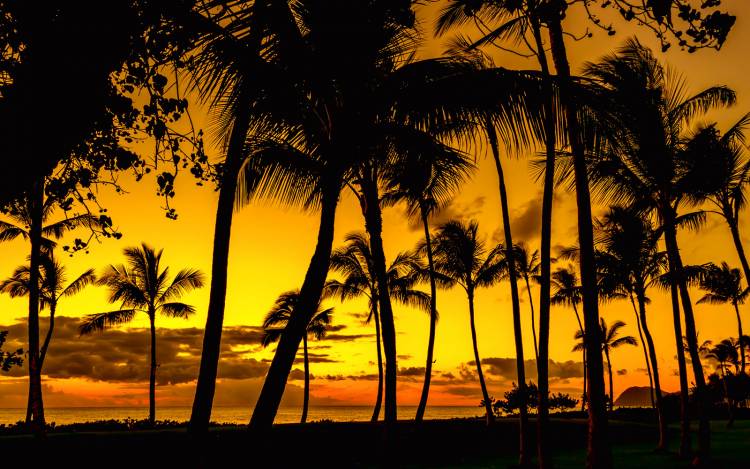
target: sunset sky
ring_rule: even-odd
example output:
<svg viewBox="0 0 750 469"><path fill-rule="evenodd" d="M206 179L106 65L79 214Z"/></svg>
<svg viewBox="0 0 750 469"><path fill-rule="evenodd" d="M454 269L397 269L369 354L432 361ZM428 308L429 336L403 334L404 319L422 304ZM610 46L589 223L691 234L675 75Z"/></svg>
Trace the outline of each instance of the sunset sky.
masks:
<svg viewBox="0 0 750 469"><path fill-rule="evenodd" d="M318 215L262 201L238 211L233 224L222 356L215 405L253 406L274 348L260 349L258 325L279 294L300 287L315 245ZM76 330L81 315L117 309L106 301L106 289L91 286L75 297L63 299L58 307L58 324L45 365L45 403L48 407L147 405L148 351L147 323L145 314L128 327L80 338ZM122 263L122 248L145 242L164 251L163 261L174 273L186 266L211 271L212 240L217 194L211 187L197 187L189 174L181 173L173 203L180 217L175 221L166 218L153 179L125 182L126 195L104 189L98 194L124 237L92 243L89 254L59 255L71 279L93 266L99 271L109 263ZM331 303L335 308L334 327L326 340L311 342L312 404L370 405L374 402L377 380L374 326L361 324L365 302ZM710 50L689 54L675 49L658 56L685 75L692 91L722 83L738 91L739 105L708 117L726 128L750 109L750 62L746 57L750 34L750 4L745 0L724 0L723 8L739 17L721 53ZM466 298L462 289L438 292L439 318L430 405L477 405L482 396L471 363L473 359ZM157 405L191 405L209 294L208 286L183 298L198 309L190 320L159 318ZM500 397L515 378L514 350L509 285L505 282L478 292L476 301L478 342L491 396ZM501 225L497 178L491 159L478 153L478 171L451 204L433 219L434 226L453 218L476 219L487 243L498 243ZM428 329L428 314L395 304L400 375L398 404L416 405L421 388ZM514 240L538 249L540 225L541 183L534 180L526 156L504 159L510 202ZM572 309L553 307L550 346L552 390L581 395L581 354L571 352L576 324ZM739 266L727 227L719 217L710 215L700 237L687 231L679 234L685 263L726 262ZM666 294L653 290L650 295L649 322L655 340L664 390L678 390L671 311ZM651 32L628 25L613 17L619 33L612 38L596 30L592 39L568 43L572 69L578 72L585 61L595 60L617 47L633 34L658 50ZM389 258L416 245L423 233L405 220L402 206L384 211L384 244ZM612 354L616 395L629 386L648 386L641 346L618 349ZM736 320L729 306L697 305L696 317L699 339L719 340L736 334ZM576 242L574 194L558 189L554 215L553 246L567 246ZM27 299L0 298L0 330L10 329L8 347L24 346ZM351 194L344 191L337 215L335 247L351 232L364 230L359 205ZM0 407L24 407L27 399L26 367L0 378ZM7 277L28 256L28 245L19 240L0 245L0 276ZM445 49L445 39L431 39L436 5L418 11L427 40L421 53L422 57L437 56ZM628 301L605 304L599 309L608 322L620 319L628 324L624 332L637 337L634 314ZM522 289L522 311L527 369L532 380L536 380L528 300ZM298 362L288 384L284 404L301 403L301 366ZM494 53L497 66L536 69L536 61L505 53ZM193 119L211 137L213 128L205 109L191 102ZM748 215L740 216L744 243L750 240ZM568 30L580 36L586 25L567 24ZM216 146L209 146L210 157L221 158ZM534 305L538 306L538 290L534 286ZM746 306L740 311L750 321ZM606 208L597 205L596 215Z"/></svg>

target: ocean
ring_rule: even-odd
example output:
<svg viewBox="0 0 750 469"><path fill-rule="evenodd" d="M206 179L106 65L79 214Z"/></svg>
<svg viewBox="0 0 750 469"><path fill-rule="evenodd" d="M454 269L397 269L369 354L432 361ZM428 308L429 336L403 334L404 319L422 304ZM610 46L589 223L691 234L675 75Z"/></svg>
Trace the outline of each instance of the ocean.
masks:
<svg viewBox="0 0 750 469"><path fill-rule="evenodd" d="M45 408L46 422L60 425L105 420L146 419L149 411L146 407L76 407L54 408ZM346 422L351 421L369 421L373 410L372 406L310 406L308 413L308 422L326 420ZM426 408L425 419L442 419L476 417L484 414L481 407L437 406ZM211 420L218 423L247 424L253 409L247 407L214 407ZM191 408L187 406L181 407L157 407L156 412L157 420L171 420L181 422L189 420ZM0 424L12 424L24 419L26 409L12 408L0 408ZM278 411L275 423L299 423L301 408L283 407ZM416 406L399 406L398 413L400 419L412 419L416 412ZM381 420L384 415L381 408Z"/></svg>

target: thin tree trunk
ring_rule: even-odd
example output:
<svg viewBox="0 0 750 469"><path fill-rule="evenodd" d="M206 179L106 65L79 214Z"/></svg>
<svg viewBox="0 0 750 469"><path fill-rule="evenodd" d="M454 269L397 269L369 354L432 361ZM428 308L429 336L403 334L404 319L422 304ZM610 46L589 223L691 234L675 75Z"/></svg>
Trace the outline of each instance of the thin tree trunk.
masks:
<svg viewBox="0 0 750 469"><path fill-rule="evenodd" d="M303 406L301 418L300 423L302 424L306 423L308 411L309 401L309 385L310 387L309 370L308 343L307 335L306 332L303 336L304 374Z"/></svg>
<svg viewBox="0 0 750 469"><path fill-rule="evenodd" d="M306 332L306 327L315 311L320 300L329 268L334 234L335 215L341 183L339 177L323 182L323 189L318 240L301 289L297 306L281 336L276 350L250 421L250 428L265 431L271 428L283 395L286 383L303 336Z"/></svg>
<svg viewBox="0 0 750 469"><path fill-rule="evenodd" d="M370 246L378 289L378 300L380 308L381 324L381 330L385 360L385 421L388 426L395 424L397 417L397 367L396 334L393 314L388 285L387 270L382 238L382 218L377 183L374 179L367 179L363 184L365 228L369 236Z"/></svg>
<svg viewBox="0 0 750 469"><path fill-rule="evenodd" d="M656 407L655 400L654 385L652 371L646 344L639 315L632 292L630 291L629 296L633 309L640 339L642 346L649 381L650 397L652 409Z"/></svg>
<svg viewBox="0 0 750 469"><path fill-rule="evenodd" d="M535 354L535 358L538 362L539 359L538 344L536 329L535 320L535 314L533 301L532 294L528 277L524 276L526 286L529 300L530 308L530 316L533 341Z"/></svg>
<svg viewBox="0 0 750 469"><path fill-rule="evenodd" d="M52 301L50 305L50 317L48 329L43 343L40 350L39 369L40 375L43 371L43 365L53 333L55 324L56 301ZM31 402L29 399L27 403L26 421L27 425L30 423L32 414Z"/></svg>
<svg viewBox="0 0 750 469"><path fill-rule="evenodd" d="M738 329L739 346L740 350L741 366L740 370L743 375L745 374L746 359L745 358L745 346L743 338L743 334L742 323L739 309L738 305L735 301L733 304L736 314Z"/></svg>
<svg viewBox="0 0 750 469"><path fill-rule="evenodd" d="M612 455L609 443L601 349L602 340L599 322L597 281L595 268L592 211L585 153L581 138L576 105L570 94L569 83L571 75L564 41L561 21L563 12L559 11L557 15L551 15L548 25L552 55L560 82L560 99L565 112L570 144L573 156L578 220L578 236L580 252L580 266L583 296L583 309L586 334L589 416L588 446L586 467L599 469L612 467Z"/></svg>
<svg viewBox="0 0 750 469"><path fill-rule="evenodd" d="M672 304L673 320L676 344L676 352L678 363L678 368L680 387L680 445L678 451L679 457L686 458L691 454L691 436L688 386L686 361L684 351L679 298L676 281L674 278L672 263L670 261L670 295Z"/></svg>
<svg viewBox="0 0 750 469"><path fill-rule="evenodd" d="M613 381L613 376L610 358L609 350L605 348L605 353L608 372L609 378L609 411L613 411L614 406Z"/></svg>
<svg viewBox="0 0 750 469"><path fill-rule="evenodd" d="M153 311L149 311L150 326L150 368L149 391L149 422L151 426L154 426L156 419L155 401L156 369L157 371L156 347L155 312Z"/></svg>
<svg viewBox="0 0 750 469"><path fill-rule="evenodd" d="M708 416L708 397L702 365L698 351L697 336L692 305L686 281L683 274L683 266L679 251L672 211L665 218L665 236L667 251L671 266L670 271L676 279L682 305L685 323L685 333L695 381L695 395L697 403L699 425L698 432L698 452L695 457L694 464L698 465L709 464L711 453L710 449L711 437Z"/></svg>
<svg viewBox="0 0 750 469"><path fill-rule="evenodd" d="M640 320L648 347L649 354L651 362L651 368L653 375L654 391L658 422L659 434L659 438L657 446L657 450L661 451L666 450L668 445L667 422L664 413L663 398L661 390L657 356L653 339L648 327L645 302L645 293L642 291L636 294L638 300Z"/></svg>
<svg viewBox="0 0 750 469"><path fill-rule="evenodd" d="M536 46L536 53L544 79L545 107L544 125L545 133L545 150L546 156L544 184L543 188L540 257L540 270L539 337L537 363L538 388L537 431L537 455L540 469L552 468L552 461L549 451L548 431L549 423L549 378L548 374L549 358L550 298L551 259L551 240L556 148L556 127L555 108L549 67L541 33L541 26L538 19L532 15L531 20Z"/></svg>
<svg viewBox="0 0 750 469"><path fill-rule="evenodd" d="M750 282L750 265L747 259L742 242L739 230L738 222L731 213L727 217L727 213L725 211L725 217L730 229L735 247L744 272L746 282Z"/></svg>
<svg viewBox="0 0 750 469"><path fill-rule="evenodd" d="M28 342L29 396L31 411L31 431L38 437L44 437L46 424L44 414L43 399L41 381L41 367L39 343L39 310L40 296L39 279L40 273L44 191L44 182L43 178L34 183L29 197L30 215L31 219L30 230L31 251L30 256L29 289Z"/></svg>
<svg viewBox="0 0 750 469"><path fill-rule="evenodd" d="M530 465L530 457L526 440L528 431L528 409L525 400L527 393L527 386L525 374L525 369L519 295L517 283L516 261L511 229L507 193L494 125L487 123L487 132L495 163L498 176L502 218L504 233L506 255L509 281L511 292L512 309L518 385L518 389L522 397L519 408L519 466L524 467Z"/></svg>
<svg viewBox="0 0 750 469"><path fill-rule="evenodd" d="M582 340L584 341L584 345L582 353L583 367L583 393L581 403L581 412L585 411L586 407L587 399L587 351L585 345L586 336L585 333L585 329L583 325L575 303L574 301L572 305L579 326L579 330L583 332Z"/></svg>
<svg viewBox="0 0 750 469"><path fill-rule="evenodd" d="M427 210L422 205L421 214L425 237L425 246L427 255L430 281L430 324L424 382L420 399L415 418L416 423L423 420L427 404L431 379L437 318L436 299L437 290L436 286L433 256L430 231L429 227Z"/></svg>
<svg viewBox="0 0 750 469"><path fill-rule="evenodd" d="M377 422L381 408L383 395L384 377L382 352L381 343L381 332L380 317L377 304L377 299L372 299L372 305L376 330L376 339L378 371L378 387L376 401L371 419L372 422Z"/></svg>
<svg viewBox="0 0 750 469"><path fill-rule="evenodd" d="M468 293L470 324L474 356L484 404L486 412L486 421L488 426L494 422L494 416L492 407L483 374L481 363L478 350L476 330L475 325L474 302L474 298L473 291L469 289Z"/></svg>
<svg viewBox="0 0 750 469"><path fill-rule="evenodd" d="M216 384L225 306L230 243L234 204L237 190L237 178L242 165L245 140L250 119L249 110L238 114L231 133L220 189L214 228L211 280L208 309L203 340L201 359L195 394L189 426L189 431L196 435L205 434L208 430Z"/></svg>

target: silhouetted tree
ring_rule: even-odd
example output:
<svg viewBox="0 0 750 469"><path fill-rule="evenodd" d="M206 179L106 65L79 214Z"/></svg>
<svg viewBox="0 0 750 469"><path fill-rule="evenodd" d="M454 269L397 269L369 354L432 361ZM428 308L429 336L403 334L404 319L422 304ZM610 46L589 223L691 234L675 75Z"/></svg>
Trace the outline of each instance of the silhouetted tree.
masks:
<svg viewBox="0 0 750 469"><path fill-rule="evenodd" d="M8 331L0 331L0 370L7 373L13 366L21 366L23 363L23 349L20 348L15 351L6 352L2 349L7 337Z"/></svg>
<svg viewBox="0 0 750 469"><path fill-rule="evenodd" d="M576 272L570 267L566 268L559 268L551 274L550 280L552 289L550 302L554 305L563 305L572 307L579 327L578 331L584 331L584 326L578 311L578 306L581 302L581 289ZM583 365L584 369L583 378L583 391L581 405L581 410L584 412L587 400L587 351L584 347L581 351L583 355Z"/></svg>
<svg viewBox="0 0 750 469"><path fill-rule="evenodd" d="M110 265L99 278L97 283L109 289L109 303L121 303L121 310L86 315L79 328L80 334L85 335L122 325L133 320L138 312L146 313L150 324L150 338L149 421L153 426L156 418L155 412L156 356L156 332L155 321L157 313L169 317L186 319L196 311L194 307L176 300L192 289L202 288L204 281L204 276L200 271L192 269L184 269L178 272L170 283L168 280L169 268L160 266L162 250L156 251L145 243L138 247L130 247L123 251L128 263L127 265Z"/></svg>

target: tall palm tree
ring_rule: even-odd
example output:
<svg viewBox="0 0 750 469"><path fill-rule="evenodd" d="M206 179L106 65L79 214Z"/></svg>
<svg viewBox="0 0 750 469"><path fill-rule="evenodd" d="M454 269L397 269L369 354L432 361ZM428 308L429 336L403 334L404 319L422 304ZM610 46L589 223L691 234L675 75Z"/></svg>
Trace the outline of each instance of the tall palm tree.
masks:
<svg viewBox="0 0 750 469"><path fill-rule="evenodd" d="M373 258L371 254L369 241L363 233L351 233L345 237L346 245L334 251L331 257L331 269L343 275L344 280L328 280L325 295L337 297L342 301L358 298L366 298L370 306L365 323L374 322L376 334L376 345L378 369L378 388L376 401L371 419L373 422L378 420L382 404L384 381L381 330L381 323L378 305L378 283L372 269ZM415 284L420 281L423 268L417 256L412 253L399 253L389 267L387 274L390 297L401 303L429 311L431 300L429 295L414 288Z"/></svg>
<svg viewBox="0 0 750 469"><path fill-rule="evenodd" d="M637 340L633 337L629 335L618 337L620 329L627 325L619 320L608 326L603 318L601 318L601 327L602 335L605 339L602 346L607 362L609 378L609 404L610 410L613 410L614 404L613 376L610 355L611 351L625 345L637 346Z"/></svg>
<svg viewBox="0 0 750 469"><path fill-rule="evenodd" d="M667 269L666 253L658 249L659 234L654 228L651 219L634 209L614 206L597 223L597 242L603 251L600 256L608 268L608 275L615 277L614 282L625 290L635 308L634 295L638 306L636 316L642 343L646 350L647 369L653 384L652 388L654 404L657 412L659 431L659 439L656 449L663 450L667 448L667 424L664 412L657 355L653 338L648 325L646 306L650 300L647 296L648 289L654 286L660 287L662 276Z"/></svg>
<svg viewBox="0 0 750 469"><path fill-rule="evenodd" d="M460 285L466 292L469 305L469 319L472 337L473 352L486 413L487 423L491 423L494 419L491 403L485 382L478 350L475 322L474 299L476 289L491 286L497 282L502 276L505 268L502 255L503 247L498 245L488 251L484 242L478 237L478 224L474 221L467 223L459 221L450 221L440 227L439 231L434 240L435 248L434 256L435 270L445 278L447 282Z"/></svg>
<svg viewBox="0 0 750 469"><path fill-rule="evenodd" d="M28 343L29 401L32 412L31 428L36 435L43 435L46 425L44 416L43 393L41 378L39 318L39 310L41 298L39 278L43 254L56 246L55 240L60 238L66 233L79 227L87 227L93 229L99 226L99 219L89 214L72 216L56 222L47 223L57 207L55 198L45 197L46 178L41 178L33 183L28 192L28 196L12 206L6 215L9 221L0 221L0 242L10 241L20 237L30 242L29 270L29 286Z"/></svg>
<svg viewBox="0 0 750 469"><path fill-rule="evenodd" d="M696 330L692 304L677 241L677 229L681 226L694 226L702 221L702 214L679 214L686 203L700 202L700 195L693 192L702 179L700 168L684 156L684 139L686 127L694 117L712 108L729 105L736 101L735 92L725 87L712 87L691 96L687 96L682 79L666 70L648 49L632 38L618 52L586 66L585 74L600 84L602 96L607 104L594 111L596 125L605 146L596 159L590 160L592 178L603 197L625 204L636 204L656 214L664 236L672 281L675 339L680 355L679 302L683 309L686 335L688 339L690 359L698 392L699 446L696 462L710 458L710 432L703 372L697 348ZM689 449L689 437L683 434L680 452L685 455Z"/></svg>
<svg viewBox="0 0 750 469"><path fill-rule="evenodd" d="M535 321L535 315L533 299L530 284L531 278L539 282L539 275L541 264L539 261L539 251L537 250L530 252L524 243L517 243L515 247L515 259L518 273L524 280L526 286L530 308L530 317L535 356L536 360L539 360L539 355L537 341L537 335Z"/></svg>
<svg viewBox="0 0 750 469"><path fill-rule="evenodd" d="M578 331L585 331L584 326L578 310L578 306L581 302L582 290L578 280L578 276L571 266L564 268L559 268L551 274L550 280L552 289L551 292L550 304L555 305L562 305L572 307L578 324ZM581 349L583 357L583 391L581 403L581 411L585 411L587 400L587 383L588 379L587 366L587 351L585 347Z"/></svg>
<svg viewBox="0 0 750 469"><path fill-rule="evenodd" d="M744 337L742 326L742 322L738 305L743 304L750 293L750 289L741 287L742 274L738 268L730 268L726 262L722 262L721 267L714 264L709 265L705 274L700 281L700 288L707 292L697 302L697 304L705 303L718 304L722 304L731 303L734 309L736 315L739 339ZM743 340L739 340L739 355L741 366L741 372L745 374L745 344Z"/></svg>
<svg viewBox="0 0 750 469"><path fill-rule="evenodd" d="M81 335L85 335L119 326L132 321L138 312L145 313L149 319L150 327L149 421L153 426L156 418L155 410L156 358L156 332L155 321L157 313L167 317L187 319L196 311L193 306L177 301L183 295L193 289L201 288L204 284L204 276L200 271L193 269L184 269L178 272L170 283L168 279L169 273L168 267L161 268L162 250L156 251L145 243L138 247L130 247L123 250L128 265L110 265L96 282L109 288L109 303L121 303L121 308L115 311L86 315L79 328Z"/></svg>
<svg viewBox="0 0 750 469"><path fill-rule="evenodd" d="M40 309L49 309L49 320L48 329L40 349L39 358L39 372L43 372L43 364L54 332L57 307L60 300L65 297L69 297L78 293L87 286L95 282L96 278L93 269L88 270L66 285L67 278L65 267L54 259L51 251L44 254L41 260L41 271L39 276L40 286ZM27 296L29 292L30 269L28 265L17 267L12 276L0 283L0 292L7 293L12 297ZM30 424L31 416L31 402L27 407L26 421Z"/></svg>
<svg viewBox="0 0 750 469"><path fill-rule="evenodd" d="M278 297L272 308L265 317L262 326L264 331L261 341L263 348L279 340L282 332L289 320L299 297L299 291L290 291L282 294ZM324 338L332 322L333 308L322 309L319 307L307 327L307 333L303 338L304 387L303 396L303 408L300 423L306 423L308 413L310 381L308 347L308 336L310 335L318 341Z"/></svg>

